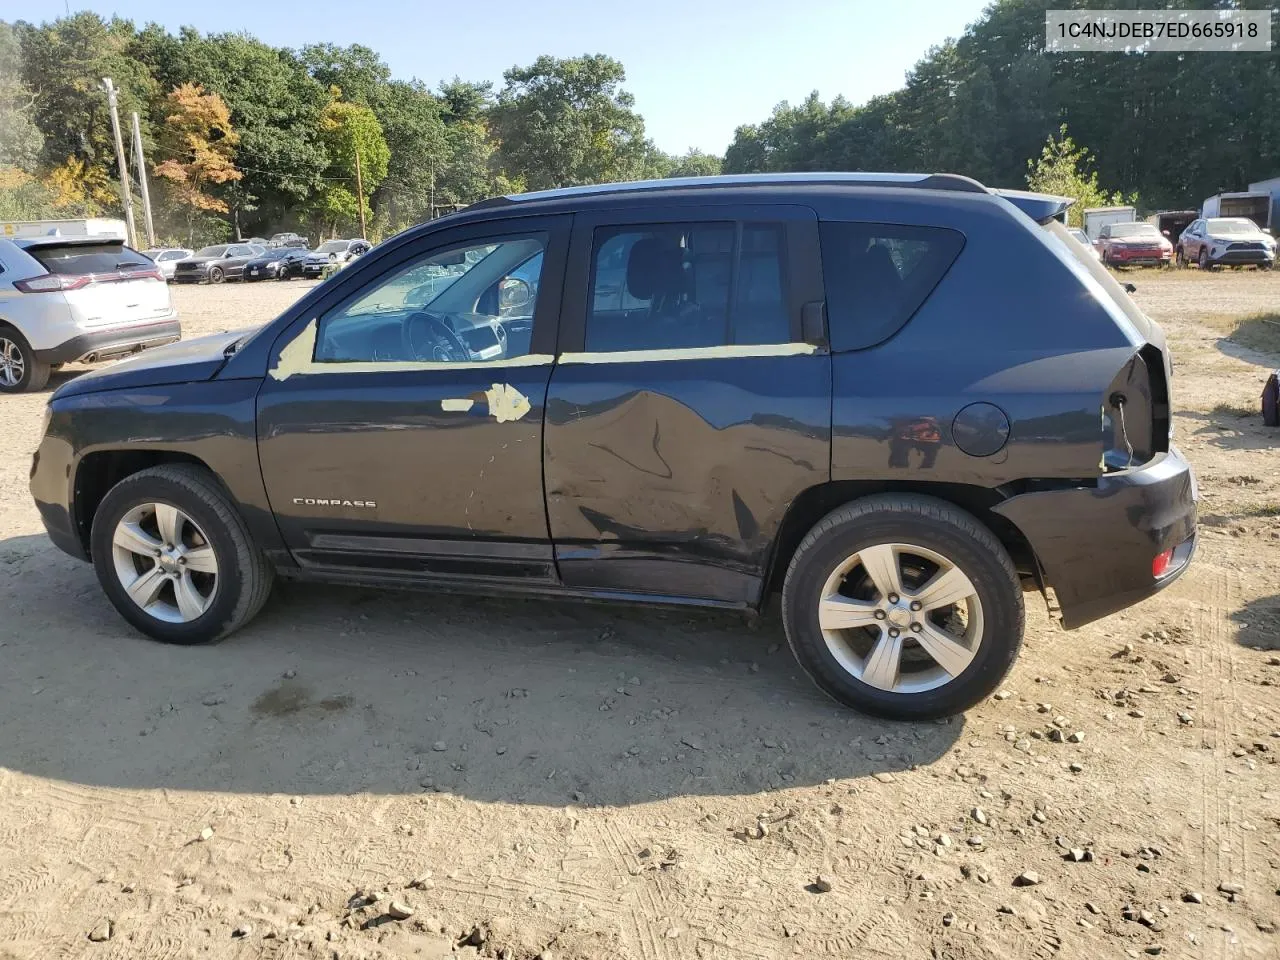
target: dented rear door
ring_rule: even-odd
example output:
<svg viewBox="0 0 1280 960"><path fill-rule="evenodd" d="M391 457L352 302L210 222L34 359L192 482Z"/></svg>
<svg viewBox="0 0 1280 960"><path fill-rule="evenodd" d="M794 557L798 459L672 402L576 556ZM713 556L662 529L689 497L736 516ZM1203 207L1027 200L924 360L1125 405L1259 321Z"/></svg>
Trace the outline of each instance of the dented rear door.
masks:
<svg viewBox="0 0 1280 960"><path fill-rule="evenodd" d="M830 478L831 368L822 332L822 285L815 213L807 207L783 204L646 206L576 215L561 324L561 354L550 383L544 436L547 507L560 576L570 588L697 600L747 607L758 602L782 518L799 493Z"/></svg>

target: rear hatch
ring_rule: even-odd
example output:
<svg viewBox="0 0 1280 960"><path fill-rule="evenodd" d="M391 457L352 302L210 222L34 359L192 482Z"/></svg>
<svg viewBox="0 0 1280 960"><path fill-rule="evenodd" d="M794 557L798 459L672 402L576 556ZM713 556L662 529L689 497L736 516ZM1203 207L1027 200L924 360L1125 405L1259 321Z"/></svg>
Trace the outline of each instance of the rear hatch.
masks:
<svg viewBox="0 0 1280 960"><path fill-rule="evenodd" d="M60 289L81 325L86 329L137 325L164 319L172 315L173 309L168 288L154 263L140 253L111 238L58 238L25 244L26 252L40 263L50 276L50 289Z"/></svg>

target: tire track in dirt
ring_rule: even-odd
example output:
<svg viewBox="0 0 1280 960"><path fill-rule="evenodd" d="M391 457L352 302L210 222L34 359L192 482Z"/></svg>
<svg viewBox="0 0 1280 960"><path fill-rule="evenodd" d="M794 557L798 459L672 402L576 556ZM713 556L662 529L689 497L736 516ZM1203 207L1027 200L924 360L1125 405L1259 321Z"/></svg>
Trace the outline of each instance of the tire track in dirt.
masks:
<svg viewBox="0 0 1280 960"><path fill-rule="evenodd" d="M1246 843L1240 826L1239 803L1230 789L1239 781L1227 772L1232 726L1237 710L1234 638L1228 626L1228 612L1239 602L1241 580L1237 571L1205 564L1202 559L1199 572L1200 589L1195 617L1199 671L1202 678L1198 712L1201 722L1202 744L1211 751L1211 762L1203 766L1204 774L1200 786L1202 839L1200 880L1204 889L1214 892L1224 880L1248 884L1249 874ZM1215 930L1209 943L1209 956L1223 960L1242 954L1233 947L1231 934Z"/></svg>

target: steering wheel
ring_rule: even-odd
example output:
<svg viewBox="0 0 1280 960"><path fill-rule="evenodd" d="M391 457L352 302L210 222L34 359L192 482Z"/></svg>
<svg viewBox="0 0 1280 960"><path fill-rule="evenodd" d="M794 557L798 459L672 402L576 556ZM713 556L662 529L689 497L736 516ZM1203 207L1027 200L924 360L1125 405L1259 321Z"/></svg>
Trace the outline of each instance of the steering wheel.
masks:
<svg viewBox="0 0 1280 960"><path fill-rule="evenodd" d="M449 324L439 317L426 312L420 311L409 315L402 323L402 342L405 355L415 360L434 362L468 362L473 358L470 351Z"/></svg>

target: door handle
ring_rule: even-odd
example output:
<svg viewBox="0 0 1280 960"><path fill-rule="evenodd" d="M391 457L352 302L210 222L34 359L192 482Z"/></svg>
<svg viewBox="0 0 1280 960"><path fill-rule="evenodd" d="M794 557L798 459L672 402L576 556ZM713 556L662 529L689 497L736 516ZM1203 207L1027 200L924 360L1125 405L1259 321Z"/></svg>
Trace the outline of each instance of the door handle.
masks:
<svg viewBox="0 0 1280 960"><path fill-rule="evenodd" d="M819 348L828 346L828 338L825 305L825 301L811 301L803 304L801 312L801 333L803 342L807 343Z"/></svg>

